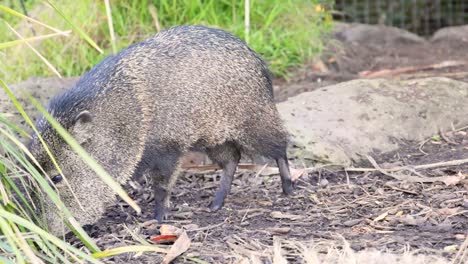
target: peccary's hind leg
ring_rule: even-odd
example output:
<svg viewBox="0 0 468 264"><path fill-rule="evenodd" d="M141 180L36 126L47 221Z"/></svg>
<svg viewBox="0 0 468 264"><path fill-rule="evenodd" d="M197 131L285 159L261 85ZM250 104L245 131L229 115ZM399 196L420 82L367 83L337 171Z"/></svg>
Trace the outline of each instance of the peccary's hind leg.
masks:
<svg viewBox="0 0 468 264"><path fill-rule="evenodd" d="M219 165L223 170L220 182L220 186L216 192L215 196L209 207L213 212L219 210L224 205L224 201L226 197L230 191L233 178L238 164L241 156L240 152L234 143L229 142L222 145L220 145L208 150L207 153L211 160Z"/></svg>
<svg viewBox="0 0 468 264"><path fill-rule="evenodd" d="M154 218L160 223L166 218L167 208L169 207L171 191L177 179L179 172L179 161L181 154L180 150L170 149L166 149L166 151L162 150L159 150L152 153L152 158L154 159L153 164L151 171L153 182L153 187L155 198L155 213Z"/></svg>
<svg viewBox="0 0 468 264"><path fill-rule="evenodd" d="M292 193L293 192L293 188L290 173L289 165L287 157L287 155L285 154L279 158L276 159L277 164L278 166L282 184L282 187L283 193L287 195Z"/></svg>

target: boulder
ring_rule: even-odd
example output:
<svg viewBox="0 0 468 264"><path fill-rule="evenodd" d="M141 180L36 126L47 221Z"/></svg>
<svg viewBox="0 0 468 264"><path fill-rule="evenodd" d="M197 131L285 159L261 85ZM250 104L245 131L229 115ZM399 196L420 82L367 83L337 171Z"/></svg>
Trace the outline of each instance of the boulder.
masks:
<svg viewBox="0 0 468 264"><path fill-rule="evenodd" d="M452 41L465 43L465 45L468 45L468 25L464 25L460 26L446 27L438 30L434 33L430 40L431 42L448 41Z"/></svg>
<svg viewBox="0 0 468 264"><path fill-rule="evenodd" d="M319 163L334 164L342 166L348 166L355 162L361 162L364 155L375 152L388 152L398 148L398 140L408 140L421 141L437 133L441 130L446 131L453 127L460 127L468 124L468 84L445 78L428 78L403 81L394 81L382 79L359 79L321 88L311 92L303 93L277 105L284 121L291 134L291 145L289 149L289 157L298 159L308 165Z"/></svg>
<svg viewBox="0 0 468 264"><path fill-rule="evenodd" d="M393 27L382 25L374 25L355 23L345 24L347 23L338 23L333 32L337 39L343 42L353 42L363 44L368 44L369 42L375 45L388 45L417 43L421 44L426 42L425 39L415 34L405 30Z"/></svg>

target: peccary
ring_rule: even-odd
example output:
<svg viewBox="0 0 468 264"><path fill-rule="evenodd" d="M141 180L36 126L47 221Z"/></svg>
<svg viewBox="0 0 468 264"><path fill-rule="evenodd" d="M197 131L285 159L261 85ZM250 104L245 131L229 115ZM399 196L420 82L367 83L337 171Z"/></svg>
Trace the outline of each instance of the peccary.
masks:
<svg viewBox="0 0 468 264"><path fill-rule="evenodd" d="M210 206L212 211L220 210L230 189L232 180L242 153L249 155L259 155L276 160L281 177L283 193L288 194L293 191L286 152L288 134L282 124L273 99L272 82L268 68L262 59L240 39L222 30L201 26L184 25L167 29L139 43L130 46L113 56L106 58L86 74L71 88L50 100L48 110L75 138L118 182L123 184L135 174L147 174L153 178L155 198L155 217L159 222L164 219L172 187L177 177L180 157L189 150L202 151L223 169L220 185ZM63 175L58 175L35 134L28 147L48 174L58 190L62 200L81 224L91 224L97 220L108 206L115 203L116 196L64 141L44 118L40 117L35 124L63 170ZM59 234L64 232L60 219L54 215L54 205L46 201L46 219L52 233ZM64 182L64 176L67 180L77 199Z"/></svg>

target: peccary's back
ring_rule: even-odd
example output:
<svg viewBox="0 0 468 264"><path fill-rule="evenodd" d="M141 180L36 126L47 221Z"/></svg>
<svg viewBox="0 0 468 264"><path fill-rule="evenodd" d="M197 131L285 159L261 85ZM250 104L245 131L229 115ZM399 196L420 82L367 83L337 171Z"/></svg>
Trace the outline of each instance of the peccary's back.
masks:
<svg viewBox="0 0 468 264"><path fill-rule="evenodd" d="M272 86L269 72L263 60L241 40L225 31L201 26L180 26L163 31L148 39L130 46L113 56L107 58L82 77L75 87L54 98L50 105L50 109L66 128L71 125L76 114L84 110L89 110L95 116L96 130L111 148L96 145L95 153L100 153L102 157L113 154L122 141L126 143L125 147L128 151L128 155L116 155L114 164L135 164L145 149L151 149L151 144L166 143L175 144L182 150L195 146L201 148L210 147L228 141L234 141L246 152L259 153L265 156L273 156L276 149L284 149L287 139L273 100ZM129 161L128 156L135 157Z"/></svg>
<svg viewBox="0 0 468 264"><path fill-rule="evenodd" d="M238 141L245 151L258 152L262 144L260 137L265 137L265 141L274 138L280 144L285 144L286 139L274 105L270 75L265 63L241 40L225 31L199 26L181 26L164 31L147 40L126 49L119 60L120 70L136 83L142 83L138 91L140 98L146 106L147 118L150 122L148 142L173 142L184 148L202 142L202 147L220 144L227 140Z"/></svg>

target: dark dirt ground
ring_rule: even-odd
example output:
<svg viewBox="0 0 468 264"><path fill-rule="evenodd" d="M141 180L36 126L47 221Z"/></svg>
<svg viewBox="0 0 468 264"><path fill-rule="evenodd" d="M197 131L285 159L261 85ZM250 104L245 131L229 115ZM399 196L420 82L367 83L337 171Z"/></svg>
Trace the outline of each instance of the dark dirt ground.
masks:
<svg viewBox="0 0 468 264"><path fill-rule="evenodd" d="M322 87L354 79L361 78L360 73L367 71L376 71L388 69L396 69L406 67L421 67L451 61L465 61L464 65L436 69L420 70L394 75L387 75L386 78L399 79L407 79L422 78L434 76L442 76L453 79L468 82L468 41L441 40L433 42L427 41L423 43L392 42L382 45L379 40L382 36L376 36L375 42L371 39L366 43L348 42L342 42L337 38L330 41L321 59L312 63L307 64L304 68L298 69L288 82L284 80L275 80L275 97L278 102L284 101L289 97L305 92L311 91Z"/></svg>
<svg viewBox="0 0 468 264"><path fill-rule="evenodd" d="M278 175L256 176L256 172L238 171L231 192L223 209L215 213L208 212L206 208L216 189L220 171L200 173L184 172L174 190L172 211L167 223L180 227L186 227L193 246L175 263L190 262L190 257L213 263L233 263L241 254L235 244L247 251L256 251L261 257L261 252L272 245L273 236L301 241L313 240L325 244L339 244L342 236L355 251L372 248L401 254L408 248L422 254L440 254L451 259L457 251L447 251L450 246L462 244L468 229L468 164L456 166L438 167L428 170L416 170L426 177L458 176L460 180L457 184L449 186L442 182L426 183L400 181L379 172L358 172L332 171L325 168L316 169L298 179L294 195L285 198L281 193L280 181ZM108 215L95 226L92 233L101 247L108 248L132 243L135 239L130 234L129 229L143 239L147 239L158 232L155 224L151 224L152 208L152 194L148 184L139 188L130 188L130 193L143 207L143 214L139 217L123 203L109 210ZM441 140L423 142L403 142L400 150L382 155L373 155L379 165L391 168L398 166L412 166L459 159L468 159L468 130L446 133ZM155 253L147 253L141 257L134 259L129 255L120 255L107 261L118 263L158 263L162 256ZM285 218L280 218L272 212L281 212ZM375 220L384 214L388 214L382 220ZM326 253L327 248L323 247L318 252ZM363 164L367 169L373 166ZM289 260L294 261L294 256Z"/></svg>
<svg viewBox="0 0 468 264"><path fill-rule="evenodd" d="M426 177L460 176L458 184L448 186L443 182L423 183L400 181L379 172L358 172L332 171L325 168L314 170L298 180L294 196L283 197L278 175L258 176L253 171L238 171L231 192L223 209L215 213L208 212L206 208L216 189L219 178L219 171L193 173L187 172L182 175L173 194L173 207L168 223L180 227L186 227L193 246L176 262L183 263L192 257L212 263L233 263L241 253L235 246L257 252L261 257L261 252L272 245L273 236L301 241L313 240L317 242L340 243L342 237L350 243L352 250L374 249L402 254L408 248L422 254L440 254L449 258L454 256L455 251L446 251L450 246L463 244L468 227L468 164L456 166L440 167L428 170L416 170ZM132 210L123 203L109 210L108 215L94 227L93 236L97 237L97 243L105 248L128 244L136 240L128 233L129 228L145 240L158 232L155 224L141 225L152 218L152 194L149 187L136 188L129 188L131 194L143 207L143 214L137 217ZM428 140L422 147L420 142L402 142L402 148L392 153L373 156L382 167L410 166L468 158L468 134L466 130L445 134L450 143L443 139L438 141ZM148 253L133 260L130 255L121 255L107 261L119 263L158 263L161 259L161 255ZM280 218L272 212L283 212L285 218ZM323 247L318 252L326 253L327 248ZM375 220L384 214L388 214L381 220ZM372 168L369 164L363 167ZM294 256L289 260L294 261Z"/></svg>
<svg viewBox="0 0 468 264"><path fill-rule="evenodd" d="M440 177L455 176L459 178L453 186L438 181L422 183L402 180L374 171L335 171L325 168L316 168L299 178L294 195L285 198L281 193L279 175L258 175L253 171L238 171L231 192L223 209L215 213L208 212L206 208L213 196L220 175L220 171L184 172L177 183L172 198L172 210L167 223L186 229L192 244L189 250L174 262L179 263L202 261L210 263L234 263L241 256L253 254L262 259L265 248L271 248L274 237L303 241L313 240L324 247L316 247L319 252L326 253L327 245L340 244L343 238L350 243L351 248L358 251L371 248L400 254L409 249L424 254L434 254L452 258L465 239L468 227L468 163L455 166L438 166L430 169L412 170L413 166L468 158L468 129L445 132L438 140L429 139L424 142L400 142L400 150L390 153L372 155L381 167L409 166L407 170L393 172L403 177ZM394 44L390 46L377 46L338 42L323 58L320 72L316 70L317 63L306 64L290 81L276 80L275 91L278 101L283 101L288 97L326 85L357 78L362 71L373 71L410 66L421 66L452 60L468 60L468 46L450 42L418 44ZM136 183L127 189L143 208L143 214L138 216L123 203L109 209L108 214L93 229L92 233L101 249L133 244L139 239L147 240L158 232L156 225L151 223L153 198L149 185ZM468 65L431 70L423 70L387 77L401 79L435 76L444 76L468 82ZM129 254L106 259L110 263L158 263L162 258L161 254L146 253L136 259ZM293 253L287 253L288 259L292 262L298 261ZM374 168L369 164L355 164L359 167Z"/></svg>

